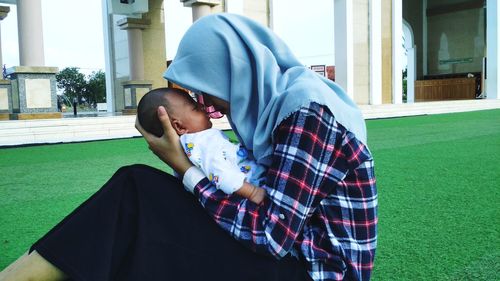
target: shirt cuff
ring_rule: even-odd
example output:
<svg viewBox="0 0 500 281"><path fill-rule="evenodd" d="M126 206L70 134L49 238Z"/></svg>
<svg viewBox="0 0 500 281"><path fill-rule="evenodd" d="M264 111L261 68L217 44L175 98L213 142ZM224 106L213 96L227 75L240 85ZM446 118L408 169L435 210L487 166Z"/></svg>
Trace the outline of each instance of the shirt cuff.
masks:
<svg viewBox="0 0 500 281"><path fill-rule="evenodd" d="M185 188L192 193L194 193L194 189L197 184L205 177L204 173L199 168L195 166L191 166L185 173L183 178L182 181Z"/></svg>

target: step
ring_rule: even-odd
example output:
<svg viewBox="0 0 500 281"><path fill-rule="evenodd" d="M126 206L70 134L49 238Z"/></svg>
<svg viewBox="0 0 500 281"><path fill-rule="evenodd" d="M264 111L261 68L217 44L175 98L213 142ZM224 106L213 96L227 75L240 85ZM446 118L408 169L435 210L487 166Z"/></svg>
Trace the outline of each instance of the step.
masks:
<svg viewBox="0 0 500 281"><path fill-rule="evenodd" d="M107 139L126 138L140 136L139 132L135 129L135 116L131 115L121 115L117 116L110 116L52 119L36 120L22 120L0 121L0 146L13 146L18 145L52 143L86 141ZM500 108L500 100L487 99L478 100L442 101L405 104L359 105L365 119L391 118L396 117L447 113L472 111L477 110L496 109ZM230 124L226 118L212 120L214 127L223 130L230 129Z"/></svg>

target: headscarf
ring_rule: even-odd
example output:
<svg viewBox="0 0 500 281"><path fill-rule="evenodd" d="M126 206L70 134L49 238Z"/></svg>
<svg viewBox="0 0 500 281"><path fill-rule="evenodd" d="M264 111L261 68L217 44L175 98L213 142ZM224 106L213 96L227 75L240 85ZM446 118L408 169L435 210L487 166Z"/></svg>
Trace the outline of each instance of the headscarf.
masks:
<svg viewBox="0 0 500 281"><path fill-rule="evenodd" d="M268 28L246 17L233 14L222 13L205 16L194 23L185 34L180 42L176 56L164 75L166 79L189 90L203 92L229 102L230 108L228 119L232 128L243 145L252 152L258 163L269 166L272 153L273 131L281 122L302 107L308 107L313 102L329 107L337 122L353 133L360 141L366 143L366 127L361 113L355 104L337 84L319 75L301 64L284 42Z"/></svg>

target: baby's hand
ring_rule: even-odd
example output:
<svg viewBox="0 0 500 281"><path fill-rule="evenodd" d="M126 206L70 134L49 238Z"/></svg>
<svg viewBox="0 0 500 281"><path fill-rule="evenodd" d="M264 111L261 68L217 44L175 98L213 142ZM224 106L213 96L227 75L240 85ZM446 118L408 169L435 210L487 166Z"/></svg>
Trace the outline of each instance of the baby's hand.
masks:
<svg viewBox="0 0 500 281"><path fill-rule="evenodd" d="M260 204L264 199L266 195L266 191L263 188L259 187L255 187L254 191L250 198L249 199L253 202L257 204Z"/></svg>
<svg viewBox="0 0 500 281"><path fill-rule="evenodd" d="M257 204L260 204L264 199L266 195L266 192L263 188L255 186L245 181L244 180L242 187L235 192L237 194L244 197Z"/></svg>

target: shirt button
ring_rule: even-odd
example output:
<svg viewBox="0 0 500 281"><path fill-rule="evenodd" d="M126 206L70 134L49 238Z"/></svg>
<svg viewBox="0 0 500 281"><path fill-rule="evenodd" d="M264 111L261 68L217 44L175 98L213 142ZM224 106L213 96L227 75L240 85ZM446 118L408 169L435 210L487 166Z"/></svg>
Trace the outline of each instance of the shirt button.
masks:
<svg viewBox="0 0 500 281"><path fill-rule="evenodd" d="M286 219L285 218L285 215L281 213L280 213L278 217L282 220Z"/></svg>

